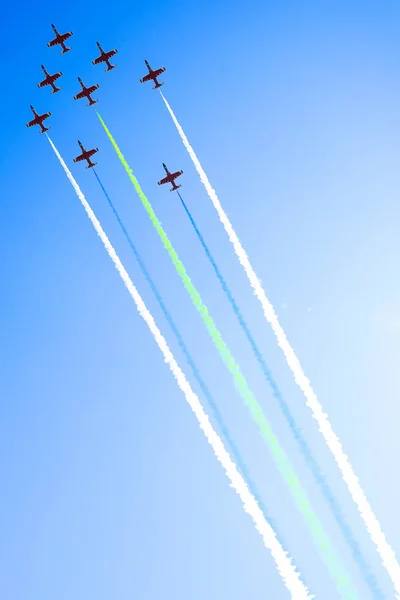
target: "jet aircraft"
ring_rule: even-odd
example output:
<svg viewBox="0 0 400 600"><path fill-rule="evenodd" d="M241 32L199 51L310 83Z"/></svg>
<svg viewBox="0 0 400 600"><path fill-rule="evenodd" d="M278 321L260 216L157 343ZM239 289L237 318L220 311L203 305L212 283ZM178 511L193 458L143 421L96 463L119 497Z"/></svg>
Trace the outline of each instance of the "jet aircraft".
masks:
<svg viewBox="0 0 400 600"><path fill-rule="evenodd" d="M54 75L50 75L47 71L43 65L41 65L41 67L46 77L39 83L36 85L40 88L50 85L52 88L52 94L57 92L61 90L61 87L56 87L54 83L54 82L62 76L62 72L55 73Z"/></svg>
<svg viewBox="0 0 400 600"><path fill-rule="evenodd" d="M172 189L171 187L170 191L174 191L181 187L181 185L177 185L175 184L175 180L183 174L183 171L178 171L174 173L170 173L165 164L163 162L163 166L164 168L166 173L166 177L159 181L158 184L159 185L170 183L172 184Z"/></svg>
<svg viewBox="0 0 400 600"><path fill-rule="evenodd" d="M156 85L152 88L155 89L160 87L165 83L158 83L157 79L166 69L167 68L163 67L154 71L151 68L147 60L145 60L146 65L148 69L149 73L143 77L140 81L141 83L146 82L152 80L155 84Z"/></svg>
<svg viewBox="0 0 400 600"><path fill-rule="evenodd" d="M34 115L34 119L33 119L25 125L28 127L31 127L37 125L41 126L41 131L38 133L43 133L49 130L51 128L49 127L44 127L43 125L43 121L50 117L51 113L50 112L39 115L38 114L35 110L31 104L30 107Z"/></svg>
<svg viewBox="0 0 400 600"><path fill-rule="evenodd" d="M89 104L86 106L90 106L95 104L98 100L94 100L91 98L91 94L100 87L99 84L96 84L87 88L83 83L81 79L78 76L78 80L81 85L82 89L78 94L74 96L75 101L76 100L81 99L85 97L89 100Z"/></svg>
<svg viewBox="0 0 400 600"><path fill-rule="evenodd" d="M62 49L60 53L65 53L72 49L70 48L72 47L66 47L65 45L65 41L73 35L73 32L68 32L64 34L59 34L54 24L51 25L53 29L56 37L47 44L48 47L52 47L57 45L61 45Z"/></svg>
<svg viewBox="0 0 400 600"><path fill-rule="evenodd" d="M87 161L88 164L86 168L90 168L95 166L98 162L92 162L89 158L98 152L98 148L96 148L89 150L85 150L85 149L80 141L78 139L78 143L82 151L82 153L73 159L74 163L79 162L83 160Z"/></svg>
<svg viewBox="0 0 400 600"><path fill-rule="evenodd" d="M101 55L94 60L92 62L93 65L101 64L99 63L104 62L106 63L107 67L104 71L109 71L115 68L116 66L117 65L112 65L109 61L111 57L115 55L118 51L117 49L114 49L107 52L104 52L99 42L96 42L97 45Z"/></svg>

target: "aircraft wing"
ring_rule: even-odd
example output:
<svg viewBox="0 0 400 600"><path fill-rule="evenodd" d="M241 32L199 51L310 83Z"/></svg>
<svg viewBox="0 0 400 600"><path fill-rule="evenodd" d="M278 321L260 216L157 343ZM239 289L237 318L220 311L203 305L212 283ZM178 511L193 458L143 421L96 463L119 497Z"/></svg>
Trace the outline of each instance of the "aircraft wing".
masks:
<svg viewBox="0 0 400 600"><path fill-rule="evenodd" d="M61 72L57 73L56 73L52 76L54 81L60 78L62 74Z"/></svg>
<svg viewBox="0 0 400 600"><path fill-rule="evenodd" d="M49 84L48 79L47 81L47 76L44 80L37 84L39 88L41 88Z"/></svg>
<svg viewBox="0 0 400 600"><path fill-rule="evenodd" d="M86 160L98 152L98 148L95 148L84 152L73 159L75 163L76 162L79 162L83 160Z"/></svg>
<svg viewBox="0 0 400 600"><path fill-rule="evenodd" d="M106 59L104 55L100 55L100 56L96 58L96 59L92 61L92 64L96 65L102 63L100 62L104 62Z"/></svg>
<svg viewBox="0 0 400 600"><path fill-rule="evenodd" d="M146 82L152 80L162 74L166 69L165 67L158 69L144 76L140 81L141 82Z"/></svg>
<svg viewBox="0 0 400 600"><path fill-rule="evenodd" d="M42 114L44 115L35 116L31 121L26 124L28 126L26 127L31 127L35 125L39 125L41 121L43 121L47 119L47 118L51 116L51 113L49 112L47 113Z"/></svg>
<svg viewBox="0 0 400 600"><path fill-rule="evenodd" d="M87 94L85 94L87 93L83 90L78 93L78 94L74 96L74 99L78 99L85 98Z"/></svg>
<svg viewBox="0 0 400 600"><path fill-rule="evenodd" d="M48 43L47 44L48 47L52 47L58 44L59 42L60 41L56 38L55 38Z"/></svg>
<svg viewBox="0 0 400 600"><path fill-rule="evenodd" d="M25 125L28 127L31 127L38 124L38 122L36 118L36 117Z"/></svg>
<svg viewBox="0 0 400 600"><path fill-rule="evenodd" d="M95 84L97 85L94 85L88 88L88 91L89 95L93 93L93 92L99 88L99 84Z"/></svg>
<svg viewBox="0 0 400 600"><path fill-rule="evenodd" d="M150 74L150 73L144 76L144 77L140 79L140 82L146 82L152 80L152 76Z"/></svg>
<svg viewBox="0 0 400 600"><path fill-rule="evenodd" d="M183 174L183 171L179 171L177 172L176 172L172 174L171 175L172 179L176 179L178 177Z"/></svg>
<svg viewBox="0 0 400 600"><path fill-rule="evenodd" d="M159 185L167 184L167 183L171 182L171 180L170 176L168 176L164 178L159 181L158 184Z"/></svg>
<svg viewBox="0 0 400 600"><path fill-rule="evenodd" d="M157 70L153 72L153 74L155 77L159 77L166 69L164 66L163 68L157 69Z"/></svg>

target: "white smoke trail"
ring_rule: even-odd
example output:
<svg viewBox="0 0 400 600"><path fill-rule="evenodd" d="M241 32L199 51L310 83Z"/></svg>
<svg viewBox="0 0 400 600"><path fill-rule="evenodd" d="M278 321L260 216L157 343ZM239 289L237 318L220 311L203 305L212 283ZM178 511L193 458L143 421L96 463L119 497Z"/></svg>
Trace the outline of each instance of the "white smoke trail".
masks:
<svg viewBox="0 0 400 600"><path fill-rule="evenodd" d="M398 600L400 597L400 566L393 550L387 541L378 520L375 516L348 458L343 449L338 437L335 433L308 379L305 375L299 361L287 339L286 335L270 302L230 221L222 206L182 128L164 95L160 92L162 98L178 131L184 145L191 158L210 199L217 212L237 256L247 276L254 293L260 302L266 319L271 326L279 345L294 376L296 382L306 397L306 405L310 408L322 434L337 463L343 478L356 505L372 540L376 546L378 552L395 588Z"/></svg>
<svg viewBox="0 0 400 600"><path fill-rule="evenodd" d="M195 415L201 428L213 450L216 457L223 467L230 482L231 487L235 489L242 501L244 510L252 517L255 526L262 537L265 547L270 550L275 562L276 567L291 595L294 600L310 600L314 598L301 580L291 559L276 539L276 534L267 521L232 459L226 450L221 439L213 428L198 398L194 392L171 352L155 321L134 285L85 197L49 136L46 134L56 155L95 229L136 305L138 312L149 328L158 346L178 385Z"/></svg>

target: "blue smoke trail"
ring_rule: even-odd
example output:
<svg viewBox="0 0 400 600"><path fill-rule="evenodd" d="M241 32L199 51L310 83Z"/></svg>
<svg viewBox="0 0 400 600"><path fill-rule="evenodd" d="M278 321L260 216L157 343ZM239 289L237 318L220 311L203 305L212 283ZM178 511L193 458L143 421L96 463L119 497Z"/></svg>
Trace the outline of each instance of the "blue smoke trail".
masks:
<svg viewBox="0 0 400 600"><path fill-rule="evenodd" d="M208 402L213 412L215 419L219 426L223 437L230 450L230 452L248 486L251 493L257 502L265 517L268 522L273 528L282 547L287 548L274 522L269 516L265 506L259 495L255 485L250 476L246 465L236 445L232 439L221 414L216 402L207 387L188 349L159 292L137 250L107 192L94 168L93 169L94 174L105 196L110 207L113 212L136 259L143 275L148 283L158 302L166 319L170 326L199 386ZM306 586L306 582L303 576L303 581Z"/></svg>
<svg viewBox="0 0 400 600"><path fill-rule="evenodd" d="M334 517L352 553L354 559L358 565L363 577L375 600L384 600L385 596L380 588L370 566L364 557L351 529L344 516L341 508L312 454L311 450L297 425L288 405L284 399L263 357L236 302L230 289L220 271L205 241L179 191L177 191L178 196L196 234L206 254L223 289L241 326L266 379L269 383L290 428L300 448L301 452L332 511Z"/></svg>

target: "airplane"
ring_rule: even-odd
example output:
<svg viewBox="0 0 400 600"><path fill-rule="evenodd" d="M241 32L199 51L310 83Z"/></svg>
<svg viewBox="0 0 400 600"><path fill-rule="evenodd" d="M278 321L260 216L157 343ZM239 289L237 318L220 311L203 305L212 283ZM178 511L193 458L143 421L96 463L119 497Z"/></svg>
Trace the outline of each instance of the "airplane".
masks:
<svg viewBox="0 0 400 600"><path fill-rule="evenodd" d="M49 127L44 127L43 125L43 121L50 117L51 113L50 112L40 115L39 116L31 104L30 107L34 115L34 119L27 123L26 125L27 127L31 127L37 125L41 126L41 131L38 133L43 133L49 130L51 128Z"/></svg>
<svg viewBox="0 0 400 600"><path fill-rule="evenodd" d="M157 77L159 77L161 73L163 73L166 69L167 68L163 67L154 71L151 68L147 60L145 60L146 65L149 71L149 73L143 77L140 81L141 83L146 82L152 80L154 81L155 85L152 89L156 89L162 86L164 83L160 83L157 81Z"/></svg>
<svg viewBox="0 0 400 600"><path fill-rule="evenodd" d="M107 66L108 67L104 71L109 71L116 67L116 65L111 65L109 61L111 57L115 55L118 51L117 49L112 50L107 52L104 52L99 42L96 42L97 45L100 52L100 56L91 62L94 66L95 65L102 63L100 62L105 62Z"/></svg>
<svg viewBox="0 0 400 600"><path fill-rule="evenodd" d="M78 76L78 80L82 87L82 91L81 91L76 95L74 97L75 100L80 99L85 97L89 100L89 104L86 106L90 106L95 104L98 100L94 100L91 98L91 94L100 87L98 83L88 88L83 84L82 80Z"/></svg>
<svg viewBox="0 0 400 600"><path fill-rule="evenodd" d="M47 44L48 48L56 45L59 44L61 45L62 49L60 53L65 53L72 49L70 48L72 47L66 47L65 45L65 41L73 35L73 32L68 32L64 34L59 34L55 26L53 24L51 25L56 35L56 37Z"/></svg>
<svg viewBox="0 0 400 600"><path fill-rule="evenodd" d="M54 81L55 81L62 76L62 72L55 73L54 75L50 75L47 71L43 65L41 65L41 67L44 72L46 76L44 80L37 84L38 87L41 88L45 86L50 85L52 88L52 94L62 89L61 87L57 87L54 85Z"/></svg>
<svg viewBox="0 0 400 600"><path fill-rule="evenodd" d="M167 183L171 183L173 187L169 190L174 191L181 187L181 185L176 185L175 183L175 179L182 175L184 171L178 171L174 173L170 173L167 168L165 164L163 162L163 166L166 172L167 176L158 182L158 185L162 185Z"/></svg>
<svg viewBox="0 0 400 600"><path fill-rule="evenodd" d="M85 159L88 163L88 166L85 168L90 168L95 166L98 162L92 162L89 158L98 152L98 148L96 148L89 150L85 150L81 142L78 139L78 143L82 151L82 153L72 160L76 163L81 161Z"/></svg>

